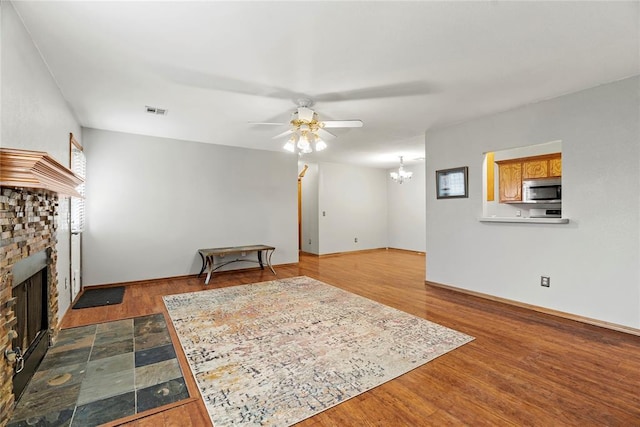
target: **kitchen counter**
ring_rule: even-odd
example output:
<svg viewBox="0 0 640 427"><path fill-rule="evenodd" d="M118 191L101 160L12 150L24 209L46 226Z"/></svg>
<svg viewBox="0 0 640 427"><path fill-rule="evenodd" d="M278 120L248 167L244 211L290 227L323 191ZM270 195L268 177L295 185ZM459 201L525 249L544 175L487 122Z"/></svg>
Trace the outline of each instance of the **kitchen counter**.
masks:
<svg viewBox="0 0 640 427"><path fill-rule="evenodd" d="M546 224L566 224L570 222L569 218L536 218L514 217L480 217L477 219L481 222L489 222L512 223L523 223Z"/></svg>

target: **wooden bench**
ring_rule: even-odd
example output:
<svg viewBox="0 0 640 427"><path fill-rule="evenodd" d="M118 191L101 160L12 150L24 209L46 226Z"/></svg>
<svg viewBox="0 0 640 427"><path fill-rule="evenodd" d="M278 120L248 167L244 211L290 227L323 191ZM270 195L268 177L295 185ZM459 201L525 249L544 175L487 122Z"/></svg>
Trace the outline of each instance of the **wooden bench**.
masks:
<svg viewBox="0 0 640 427"><path fill-rule="evenodd" d="M247 246L223 247L217 248L199 249L198 252L202 259L202 266L198 278L203 272L207 271L207 276L205 280L205 284L209 283L212 273L225 265L235 262L251 262L258 263L263 270L265 262L275 276L276 273L271 263L271 257L276 248L272 246L262 245L249 245ZM239 255L243 257L252 252L257 252L257 260L253 260L244 258L238 258L230 260L224 260L216 265L215 258L223 258L229 255ZM263 252L265 253L264 262L263 261Z"/></svg>

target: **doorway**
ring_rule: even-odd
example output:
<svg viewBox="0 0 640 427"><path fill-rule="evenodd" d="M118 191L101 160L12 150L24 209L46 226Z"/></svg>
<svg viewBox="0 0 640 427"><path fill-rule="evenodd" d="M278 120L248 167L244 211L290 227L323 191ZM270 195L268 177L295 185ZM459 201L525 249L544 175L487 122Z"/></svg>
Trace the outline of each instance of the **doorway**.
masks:
<svg viewBox="0 0 640 427"><path fill-rule="evenodd" d="M298 250L301 251L302 249L302 181L308 169L308 165L306 163L298 176L297 183L298 210Z"/></svg>

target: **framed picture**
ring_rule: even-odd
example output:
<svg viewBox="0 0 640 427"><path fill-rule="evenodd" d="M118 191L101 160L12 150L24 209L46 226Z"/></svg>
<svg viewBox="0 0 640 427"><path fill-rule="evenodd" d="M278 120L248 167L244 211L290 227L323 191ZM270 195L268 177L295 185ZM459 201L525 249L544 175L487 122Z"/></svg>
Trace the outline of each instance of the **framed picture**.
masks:
<svg viewBox="0 0 640 427"><path fill-rule="evenodd" d="M468 198L468 167L462 167L440 170L436 170L436 193L438 199L451 198Z"/></svg>

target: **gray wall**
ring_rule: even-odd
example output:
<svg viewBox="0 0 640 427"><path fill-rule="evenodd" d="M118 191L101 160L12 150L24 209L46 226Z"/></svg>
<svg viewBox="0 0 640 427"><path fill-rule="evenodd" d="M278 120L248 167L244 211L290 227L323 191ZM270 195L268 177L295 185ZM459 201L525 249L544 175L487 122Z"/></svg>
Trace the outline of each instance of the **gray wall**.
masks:
<svg viewBox="0 0 640 427"><path fill-rule="evenodd" d="M350 165L324 162L319 164L318 172L319 254L324 254L353 251L386 247L388 243L387 216L386 170Z"/></svg>
<svg viewBox="0 0 640 427"><path fill-rule="evenodd" d="M272 262L276 264L297 262L297 158L287 153L264 151L90 129L83 129L84 145L87 158L87 224L83 239L83 265L85 286L185 275L199 272L201 263L196 249L253 244L268 244L276 247ZM256 266L248 263L236 263L229 266L235 269Z"/></svg>
<svg viewBox="0 0 640 427"><path fill-rule="evenodd" d="M425 210L425 165L423 161L422 163L405 166L404 169L413 173L411 180L398 184L389 177L389 172L397 171L397 167L387 171L388 216L388 232L389 238L388 247L422 252L426 251Z"/></svg>
<svg viewBox="0 0 640 427"><path fill-rule="evenodd" d="M1 68L0 72L1 80L1 117L0 146L7 148L15 148L47 152L63 165L69 167L69 132L73 133L81 141L81 129L74 115L67 104L11 3L5 1L1 2ZM57 263L60 321L70 304L70 239L68 219L67 215L69 200L63 197L60 201L60 209L57 250L58 256Z"/></svg>
<svg viewBox="0 0 640 427"><path fill-rule="evenodd" d="M464 123L429 132L426 137L427 179L427 280L635 328L640 327L640 184L639 77L628 79ZM568 225L481 223L476 219L482 215L482 153L555 140L562 140L563 164L563 215L571 219ZM469 165L469 199L435 200L434 170ZM539 285L541 275L551 276L551 288L544 288Z"/></svg>
<svg viewBox="0 0 640 427"><path fill-rule="evenodd" d="M407 166L406 170L415 172L412 179L400 185L390 179L388 170L330 163L306 163L310 166L303 180L303 216L302 227L303 231L302 250L314 254L325 254L388 247L425 252L425 184L424 163ZM298 169L302 169L304 162L300 162ZM358 242L353 241L358 236Z"/></svg>

